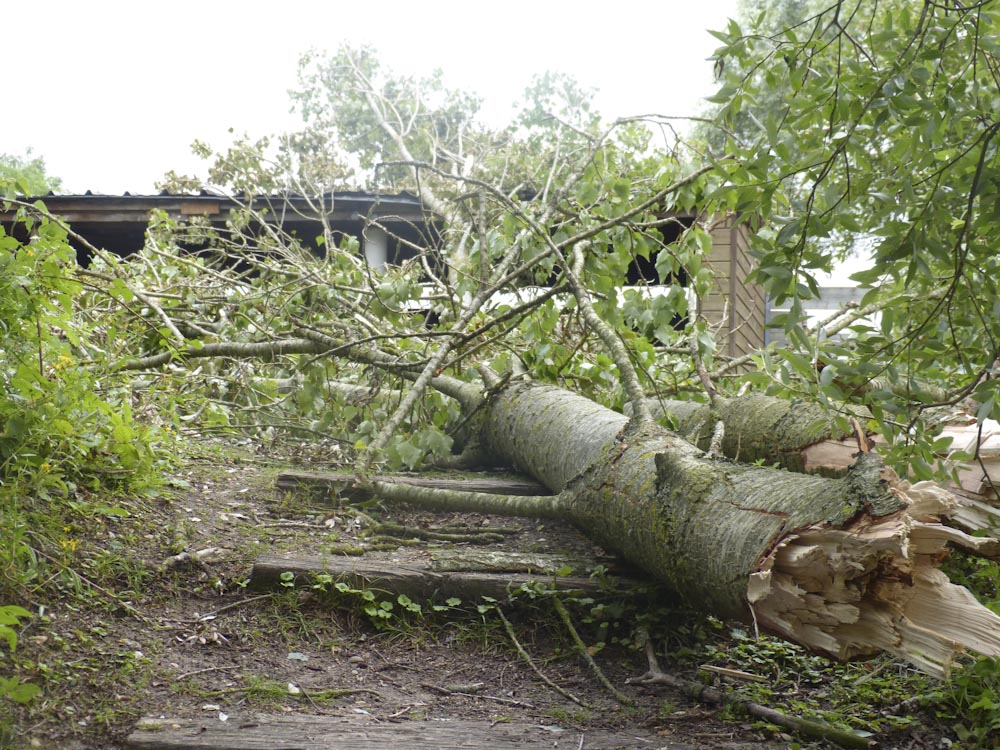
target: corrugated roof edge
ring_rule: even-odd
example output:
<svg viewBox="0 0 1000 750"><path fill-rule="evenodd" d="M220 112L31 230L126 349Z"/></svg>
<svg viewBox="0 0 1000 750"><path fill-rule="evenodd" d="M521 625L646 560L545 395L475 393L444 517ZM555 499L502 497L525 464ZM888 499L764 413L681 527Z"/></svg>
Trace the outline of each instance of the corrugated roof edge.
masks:
<svg viewBox="0 0 1000 750"><path fill-rule="evenodd" d="M44 196L32 196L19 199L26 202L41 200L49 210L71 221L80 219L80 213L84 212L91 220L106 221L122 221L122 212L144 214L156 208L183 215L202 213L197 207L204 202L207 214L214 214L249 204L259 209L276 210L283 204L290 207L299 220L307 220L318 211L341 220L359 219L365 216L378 216L385 220L425 223L437 223L442 220L428 209L415 194L407 192L389 194L355 191L336 192L313 196L297 193L246 196L242 195L233 196L203 190L199 193L169 193L164 191L157 194L133 195L127 192L123 194L77 193L58 194L51 192ZM11 221L13 212L0 206L0 220ZM110 218L96 218L99 214Z"/></svg>
<svg viewBox="0 0 1000 750"><path fill-rule="evenodd" d="M100 193L88 190L83 193L56 193L50 190L46 195L17 196L21 200L45 199L50 197L61 198L106 198L110 199L121 198L179 198L184 199L211 198L222 199L247 198L246 193L231 194L202 190L196 193L172 193L165 190L158 193L133 193L126 191L121 194ZM266 198L283 198L302 199L313 198L356 199L402 201L420 204L419 197L407 191L396 193L379 193L364 191L334 191L318 195L309 195L302 193L286 193L256 194L250 197L261 199Z"/></svg>

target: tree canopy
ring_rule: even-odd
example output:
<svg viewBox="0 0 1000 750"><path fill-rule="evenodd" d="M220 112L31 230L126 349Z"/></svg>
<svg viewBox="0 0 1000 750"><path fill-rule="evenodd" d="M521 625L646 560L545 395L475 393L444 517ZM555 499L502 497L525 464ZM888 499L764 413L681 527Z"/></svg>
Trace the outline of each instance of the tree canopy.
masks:
<svg viewBox="0 0 1000 750"><path fill-rule="evenodd" d="M789 28L731 26L717 35L723 44L715 54L724 80L715 98L721 105L721 124L731 130L725 146L731 157L729 208L767 216L766 226L755 237L759 279L776 300L790 299L792 312L784 325L794 327L804 301L817 294L814 273L830 268L845 246L863 247L871 256L870 266L854 278L870 291L862 304L881 311L878 324L856 322L844 342L799 340L799 351L813 351L809 363L788 358L786 365L775 364L784 382L799 380L811 395L840 401L856 399L871 381L881 384L861 397L892 435L903 437L929 408L974 399L980 420L996 413L997 312L995 182L998 84L996 54L998 35L995 3L839 2L809 5L812 12ZM773 89L785 92L779 103L767 98ZM910 469L926 474L927 465L915 460ZM822 373L815 373L814 362L823 361Z"/></svg>
<svg viewBox="0 0 1000 750"><path fill-rule="evenodd" d="M212 178L227 190L341 187L416 191L444 221L442 239L409 271L389 272L367 291L403 308L427 299L439 321L479 320L487 313L455 304L484 292L482 303L526 282L589 290L588 300L573 299L568 309L556 298L533 302L511 319L507 336L479 352L506 368L513 347L532 376L569 382L615 405L625 402L630 360L650 393L689 393L703 386L696 373L724 368L696 304L711 288L712 270L704 261L710 243L703 220L664 241L670 210L701 211L706 219L731 213L754 227L755 280L791 311L773 322L786 328L789 344L780 354L764 353L748 380L775 393L796 393L838 409L849 402L865 405L894 446L891 461L925 479L934 467L926 413L971 402L980 420L995 413L993 366L997 358L992 196L995 26L989 3L964 6L914 3L819 3L746 7L749 25L717 32L718 118L705 141L679 142L668 122L653 118L605 122L590 108L588 92L568 79L544 75L526 92L521 114L506 128L490 128L476 120L477 97L448 89L439 74L423 80L386 72L369 50L343 49L327 60L315 54L303 59L301 88L292 95L305 127L270 150L280 155L264 168L259 144L247 143L218 159ZM868 316L852 315L808 332L802 311L819 291L814 275L835 265L846 251L871 253L872 263L856 280L869 291L862 304ZM644 295L625 289L628 268L639 258L655 263L660 279L688 278L693 294ZM412 346L412 323L403 318L378 320L389 347ZM740 378L725 378L722 389L739 387ZM591 305L597 325L584 324Z"/></svg>
<svg viewBox="0 0 1000 750"><path fill-rule="evenodd" d="M0 154L0 183L9 182L23 195L32 196L43 195L51 191L58 191L62 186L61 179L48 173L43 156L33 156L30 148L23 156L12 154Z"/></svg>

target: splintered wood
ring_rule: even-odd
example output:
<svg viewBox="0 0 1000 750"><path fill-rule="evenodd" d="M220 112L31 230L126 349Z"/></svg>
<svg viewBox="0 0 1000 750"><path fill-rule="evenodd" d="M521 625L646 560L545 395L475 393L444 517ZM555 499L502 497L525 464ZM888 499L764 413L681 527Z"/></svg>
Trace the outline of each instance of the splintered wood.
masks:
<svg viewBox="0 0 1000 750"><path fill-rule="evenodd" d="M908 510L880 519L863 516L844 529L814 527L790 536L765 559L748 586L748 599L758 625L837 659L869 656L886 650L936 677L945 678L956 657L967 652L1000 657L1000 618L982 605L965 589L951 583L938 567L949 543L983 553L982 547L997 541L972 537L959 530L942 526L937 520L956 510L955 497L928 481L911 486L901 483L894 491L909 500Z"/></svg>
<svg viewBox="0 0 1000 750"><path fill-rule="evenodd" d="M964 420L950 423L941 432L939 437L951 439L947 457L950 461L962 457L956 466L953 481L947 488L957 502L955 509L948 514L947 524L971 533L985 532L995 537L1000 535L1000 510L996 488L1000 486L1000 423L988 418L980 426L972 416ZM815 443L802 450L802 470L806 473L815 473L832 476L842 475L854 462L857 452L857 441L853 436L840 440L826 439ZM1000 560L1000 547L981 546L975 553ZM871 439L877 449L886 445L886 439L880 435L872 435Z"/></svg>

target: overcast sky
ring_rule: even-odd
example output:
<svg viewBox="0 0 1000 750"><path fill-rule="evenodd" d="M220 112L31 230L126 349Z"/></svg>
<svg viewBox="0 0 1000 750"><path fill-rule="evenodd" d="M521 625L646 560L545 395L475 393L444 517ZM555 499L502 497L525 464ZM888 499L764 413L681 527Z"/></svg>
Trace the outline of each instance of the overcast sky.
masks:
<svg viewBox="0 0 1000 750"><path fill-rule="evenodd" d="M713 89L709 57L718 44L705 30L723 28L736 11L737 0L620 0L610 3L551 0L481 2L384 0L374 3L307 0L262 3L255 0L173 0L167 3L107 0L45 2L35 0L8 26L3 45L6 73L4 116L0 120L0 153L23 155L27 148L45 159L49 172L63 178L64 192L147 193L166 171L203 174L201 163L191 155L190 144L197 138L221 147L229 140L229 128L255 137L292 128L287 91L295 86L298 57L311 48L333 51L344 41L374 44L388 68L420 75L441 67L449 86L473 90L485 98L486 115L500 121L534 74L549 70L571 73L583 84L599 89L598 108L608 117L654 112L669 115L695 115Z"/></svg>

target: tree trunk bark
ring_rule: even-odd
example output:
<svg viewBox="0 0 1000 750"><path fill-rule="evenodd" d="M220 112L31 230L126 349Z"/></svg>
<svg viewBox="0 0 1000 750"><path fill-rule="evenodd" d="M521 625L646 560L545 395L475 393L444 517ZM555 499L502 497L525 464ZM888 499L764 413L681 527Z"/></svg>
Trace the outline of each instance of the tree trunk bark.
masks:
<svg viewBox="0 0 1000 750"><path fill-rule="evenodd" d="M651 410L658 418L664 416L675 426L676 431L703 450L708 450L716 420L722 420L724 427L722 454L734 460L749 463L757 462L801 473L817 473L827 476L842 476L853 460L852 456L858 449L852 432L836 428L831 422L828 412L814 404L755 394L718 400L714 416L709 405L688 401L662 400L650 401ZM820 446L830 446L825 452Z"/></svg>
<svg viewBox="0 0 1000 750"><path fill-rule="evenodd" d="M724 617L746 616L746 580L786 535L817 523L840 526L867 511L878 517L898 512L906 505L879 479L879 466L857 467L850 482L802 475L762 467L712 459L680 436L655 427L630 432L626 418L569 391L543 386L515 386L492 400L483 442L555 492L568 491L567 513L588 535L681 592L689 590L693 575L702 581L697 597L713 612Z"/></svg>
<svg viewBox="0 0 1000 750"><path fill-rule="evenodd" d="M704 450L708 449L716 420L721 420L724 426L723 455L735 460L779 466L790 471L834 477L843 476L854 463L859 449L856 434L835 427L824 410L816 405L760 395L718 400L716 414L712 414L708 405L691 402L667 400L650 401L650 409L658 418L664 417L687 439ZM996 487L1000 482L1000 465L993 433L980 428L970 419L969 423L957 422L946 425L941 435L954 437L952 448L979 457L958 468L957 483L946 486L957 505L949 514L948 523L970 533L995 535L1000 525L1000 510L996 506ZM887 442L880 434L869 434L865 437L876 449ZM866 415L860 411L857 418L864 420Z"/></svg>
<svg viewBox="0 0 1000 750"><path fill-rule="evenodd" d="M547 386L517 383L494 393L483 406L482 445L556 492L566 516L593 539L665 583L693 605L720 617L746 619L817 651L842 659L886 650L907 659L932 674L943 676L955 655L965 648L1000 657L1000 619L936 570L948 541L975 546L977 540L937 524L937 515L950 508L949 495L935 486L896 484L874 454L863 453L844 478L834 479L711 458L678 435L649 424L636 430L626 418L573 393Z"/></svg>

